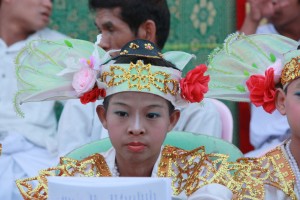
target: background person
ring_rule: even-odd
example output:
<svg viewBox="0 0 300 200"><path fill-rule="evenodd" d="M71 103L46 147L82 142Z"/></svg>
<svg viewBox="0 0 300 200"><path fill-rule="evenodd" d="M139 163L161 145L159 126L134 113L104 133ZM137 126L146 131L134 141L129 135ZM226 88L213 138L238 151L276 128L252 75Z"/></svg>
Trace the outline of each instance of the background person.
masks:
<svg viewBox="0 0 300 200"><path fill-rule="evenodd" d="M31 176L38 170L52 165L56 162L57 146L57 142L55 139L57 126L57 122L54 110L54 102L48 102L30 103L22 106L22 109L28 113L25 118L22 118L15 113L14 106L14 97L17 91L17 79L15 72L14 59L18 52L25 47L26 42L36 39L56 39L66 37L55 31L46 28L49 22L52 9L52 1L48 0L0 0L0 83L0 87L1 91L0 96L0 142L2 145L2 154L0 158L0 199L11 200L16 200L21 198L14 181L19 178Z"/></svg>
<svg viewBox="0 0 300 200"><path fill-rule="evenodd" d="M291 126L291 139L287 140L258 158L242 158L238 159L238 167L242 170L232 170L235 174L235 180L245 182L241 188L242 193L238 195L239 199L244 199L242 194L249 195L245 198L272 200L299 199L299 168L297 164L300 160L299 153L299 107L300 103L299 92L300 92L299 65L300 51L295 50L299 44L298 42L289 38L276 34L257 34L246 36L244 35L232 34L225 41L224 48L211 56L207 74L210 75L211 80L209 85L210 89L207 95L211 92L216 93L223 99L241 102L250 102L262 108L265 112L272 113L277 108L281 114L287 115L288 121ZM288 155L290 150L293 154L292 156ZM283 89L279 85L284 85ZM264 124L272 123L268 121Z"/></svg>
<svg viewBox="0 0 300 200"><path fill-rule="evenodd" d="M300 1L298 0L258 0L248 0L250 6L250 10L246 17L243 25L240 31L246 34L279 34L288 37L297 41L300 41ZM254 146L255 150L246 154L248 156L257 156L285 140L290 134L290 130L286 116L282 115L276 110L271 114L265 112L261 107L257 107L252 104L251 107L250 136L250 143ZM261 20L265 18L267 19L267 24L260 25Z"/></svg>

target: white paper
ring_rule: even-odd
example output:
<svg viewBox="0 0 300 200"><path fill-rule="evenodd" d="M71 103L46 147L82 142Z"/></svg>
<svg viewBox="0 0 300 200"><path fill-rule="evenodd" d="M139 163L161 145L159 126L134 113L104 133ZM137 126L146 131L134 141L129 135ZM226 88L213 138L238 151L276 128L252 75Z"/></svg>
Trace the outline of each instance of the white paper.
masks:
<svg viewBox="0 0 300 200"><path fill-rule="evenodd" d="M150 178L139 177L135 178L131 177L129 178L123 177L48 177L48 199L51 200L171 200L172 189L171 188L171 178Z"/></svg>

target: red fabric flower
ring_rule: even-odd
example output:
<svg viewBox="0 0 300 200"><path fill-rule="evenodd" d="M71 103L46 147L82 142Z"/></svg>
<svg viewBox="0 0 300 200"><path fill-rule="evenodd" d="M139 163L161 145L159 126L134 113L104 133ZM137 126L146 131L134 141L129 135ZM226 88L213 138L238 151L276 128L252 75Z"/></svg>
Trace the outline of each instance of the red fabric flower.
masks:
<svg viewBox="0 0 300 200"><path fill-rule="evenodd" d="M82 104L86 104L90 102L95 102L98 98L99 96L104 97L106 96L106 90L104 89L100 89L96 87L94 87L91 91L84 93L80 98L80 100Z"/></svg>
<svg viewBox="0 0 300 200"><path fill-rule="evenodd" d="M263 108L266 112L271 113L275 110L275 96L276 90L275 92L274 73L274 68L270 68L265 72L265 76L261 75L253 75L247 80L246 84L250 93L250 99L253 104L258 107L259 106L263 106Z"/></svg>
<svg viewBox="0 0 300 200"><path fill-rule="evenodd" d="M208 76L204 76L204 74L207 70L207 66L203 64L201 64L192 70L188 72L186 77L181 79L180 82L181 94L182 98L183 98L190 102L201 102L204 97L204 95L208 90L208 83L210 79L210 77Z"/></svg>

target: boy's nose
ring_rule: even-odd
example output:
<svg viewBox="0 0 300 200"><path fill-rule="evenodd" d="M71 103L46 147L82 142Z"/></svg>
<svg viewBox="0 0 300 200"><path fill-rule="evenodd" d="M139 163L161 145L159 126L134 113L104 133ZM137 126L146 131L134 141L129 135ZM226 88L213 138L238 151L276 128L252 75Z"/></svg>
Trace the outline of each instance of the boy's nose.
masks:
<svg viewBox="0 0 300 200"><path fill-rule="evenodd" d="M131 129L129 132L129 134L136 135L141 135L145 133L144 130L140 129Z"/></svg>
<svg viewBox="0 0 300 200"><path fill-rule="evenodd" d="M128 130L129 134L137 135L144 134L145 132L144 126L143 125L139 117L140 116L137 116L133 119L132 119Z"/></svg>

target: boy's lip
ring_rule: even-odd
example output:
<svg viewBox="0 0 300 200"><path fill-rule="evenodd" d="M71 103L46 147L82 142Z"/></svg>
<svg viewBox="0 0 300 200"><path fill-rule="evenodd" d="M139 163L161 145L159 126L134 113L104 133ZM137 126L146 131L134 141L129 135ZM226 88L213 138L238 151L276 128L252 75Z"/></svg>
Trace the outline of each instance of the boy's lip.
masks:
<svg viewBox="0 0 300 200"><path fill-rule="evenodd" d="M131 151L136 152L140 152L144 150L146 146L144 143L138 142L131 142L127 144L128 149Z"/></svg>

